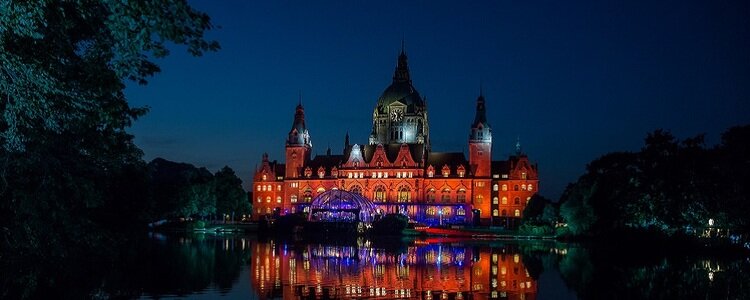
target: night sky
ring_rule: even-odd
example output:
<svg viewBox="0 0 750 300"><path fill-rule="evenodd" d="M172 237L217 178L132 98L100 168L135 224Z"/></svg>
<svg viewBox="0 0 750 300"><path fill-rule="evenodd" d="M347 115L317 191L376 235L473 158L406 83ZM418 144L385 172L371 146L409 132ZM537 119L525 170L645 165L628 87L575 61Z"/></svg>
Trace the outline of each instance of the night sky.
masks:
<svg viewBox="0 0 750 300"><path fill-rule="evenodd" d="M380 94L390 84L403 36L413 82L420 94L427 97L433 151L465 151L481 80L487 100L488 118L493 130L493 159L507 159L519 137L525 151L539 166L541 195L557 199L567 183L577 180L588 162L608 152L641 149L646 133L658 128L669 129L680 139L706 132L709 146L719 142L719 134L730 126L750 123L750 1L575 1L489 1L465 2L409 1L342 1L338 2L298 1L190 1L196 8L209 14L217 27L207 37L219 41L223 49L198 58L190 57L182 47L174 47L169 58L156 60L163 70L145 86L129 85L127 95L132 106L151 106L150 113L135 123L131 131L148 160L158 157L204 166L213 172L229 164L248 185L264 151L283 162L284 140L290 129L300 90L315 153L324 154L329 145L333 153L341 153L347 130L353 143L366 143L371 127L373 109Z"/></svg>

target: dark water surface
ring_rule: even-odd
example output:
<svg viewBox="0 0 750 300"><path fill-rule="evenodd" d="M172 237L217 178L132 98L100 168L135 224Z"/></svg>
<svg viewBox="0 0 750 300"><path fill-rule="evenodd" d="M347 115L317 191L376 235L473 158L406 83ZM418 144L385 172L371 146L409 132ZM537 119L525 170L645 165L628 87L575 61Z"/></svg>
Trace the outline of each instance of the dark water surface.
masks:
<svg viewBox="0 0 750 300"><path fill-rule="evenodd" d="M151 240L150 253L142 253L149 262L131 276L147 276L140 284L142 298L184 297L202 299L222 298L243 299L676 299L748 299L750 295L750 260L743 257L722 258L683 254L678 255L654 254L644 246L631 251L624 247L587 246L545 241L497 241L449 239L375 240L359 239L347 241L283 241L246 236L218 236L204 235L176 236L154 235Z"/></svg>
<svg viewBox="0 0 750 300"><path fill-rule="evenodd" d="M9 282L26 289L26 296L64 298L131 298L154 299L177 298L200 299L619 299L750 299L750 261L747 257L687 254L683 251L665 251L645 245L583 245L544 241L503 241L440 239L371 240L363 239L319 241L260 239L255 236L222 236L203 234L177 235L151 234L147 239L117 251L121 261L113 266L102 266L88 262L48 265L31 273L25 269L7 273L3 281L5 295L19 295L8 291Z"/></svg>

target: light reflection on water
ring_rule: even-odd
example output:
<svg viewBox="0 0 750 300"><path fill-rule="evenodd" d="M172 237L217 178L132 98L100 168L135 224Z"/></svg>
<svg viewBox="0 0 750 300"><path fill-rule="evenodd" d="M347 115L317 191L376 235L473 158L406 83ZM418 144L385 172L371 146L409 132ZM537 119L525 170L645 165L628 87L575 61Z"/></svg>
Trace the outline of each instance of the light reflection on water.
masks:
<svg viewBox="0 0 750 300"><path fill-rule="evenodd" d="M688 258L682 256L639 259L640 255L625 256L570 244L535 241L481 241L440 239L380 242L366 240L326 242L286 242L270 240L260 241L252 236L222 237L202 235L180 236L154 235L152 239L152 261L146 262L147 267L140 271L151 274L140 287L142 298L169 298L214 299L218 297L250 299L555 299L596 299L617 297L631 299L664 299L686 297L742 299L748 295L750 264L747 259L713 259L704 257Z"/></svg>

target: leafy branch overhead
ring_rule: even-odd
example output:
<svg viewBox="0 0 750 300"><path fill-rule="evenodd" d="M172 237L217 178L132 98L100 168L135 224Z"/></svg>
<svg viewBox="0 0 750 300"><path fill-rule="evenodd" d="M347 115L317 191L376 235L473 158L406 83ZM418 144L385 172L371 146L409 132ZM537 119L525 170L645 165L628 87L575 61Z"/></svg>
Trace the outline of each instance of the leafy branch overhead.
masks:
<svg viewBox="0 0 750 300"><path fill-rule="evenodd" d="M125 79L145 84L147 78L159 72L159 67L150 59L166 56L169 52L167 46L170 42L186 46L189 53L196 56L219 49L218 42L204 39L204 33L213 28L207 15L193 9L183 0L151 1L0 1L0 95L3 114L0 129L3 148L9 151L24 151L35 135L41 133L61 133L81 127L95 127L102 130L122 131L147 110L129 107L123 95Z"/></svg>

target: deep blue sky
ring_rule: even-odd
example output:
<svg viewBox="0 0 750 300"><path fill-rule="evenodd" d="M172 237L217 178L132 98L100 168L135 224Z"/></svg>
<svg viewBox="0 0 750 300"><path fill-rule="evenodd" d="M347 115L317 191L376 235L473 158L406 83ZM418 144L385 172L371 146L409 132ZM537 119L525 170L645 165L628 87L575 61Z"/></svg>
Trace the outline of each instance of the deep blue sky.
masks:
<svg viewBox="0 0 750 300"><path fill-rule="evenodd" d="M480 80L484 83L489 121L493 127L493 158L506 159L518 136L531 159L539 163L542 194L556 199L567 184L581 175L587 163L607 152L639 149L647 132L657 128L668 129L681 138L705 132L710 145L719 141L719 133L731 126L750 123L750 6L747 1L597 1L583 2L479 1L475 2L397 1L351 1L329 2L307 1L191 1L194 7L209 14L218 27L207 36L220 42L223 50L197 58L187 55L182 47L175 47L168 58L157 60L163 70L145 86L129 85L127 95L134 106L150 106L152 111L131 128L148 161L156 156L206 167L213 171L229 164L248 185L264 151L274 159L283 160L284 138L289 131L300 89L315 152L323 154L328 146L340 154L345 133L349 131L353 143L366 143L371 127L371 114L377 99L390 82L403 35L414 85L427 98L433 151L465 151Z"/></svg>

